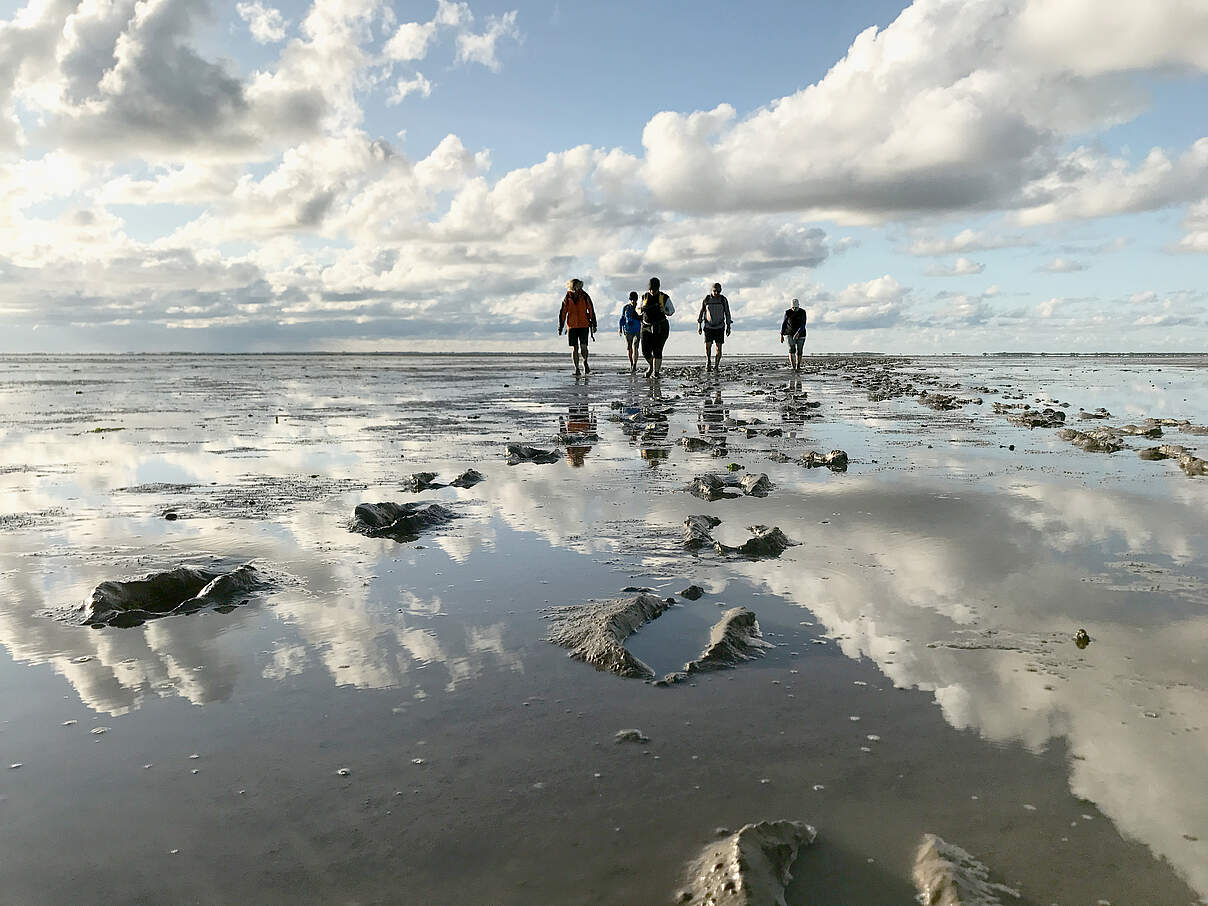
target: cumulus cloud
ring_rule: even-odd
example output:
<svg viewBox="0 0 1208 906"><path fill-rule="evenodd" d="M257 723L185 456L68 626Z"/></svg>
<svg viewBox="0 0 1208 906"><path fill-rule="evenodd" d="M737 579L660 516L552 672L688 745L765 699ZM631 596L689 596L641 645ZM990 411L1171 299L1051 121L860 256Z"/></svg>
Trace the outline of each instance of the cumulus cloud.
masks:
<svg viewBox="0 0 1208 906"><path fill-rule="evenodd" d="M424 23L411 22L402 24L385 46L383 52L387 58L400 61L414 61L424 59L436 33L436 21Z"/></svg>
<svg viewBox="0 0 1208 906"><path fill-rule="evenodd" d="M1137 70L1206 69L1200 46L1208 41L1208 22L1195 4L1115 5L1108 19L1119 29L1093 56L1086 55L1084 34L1104 34L1097 7L1079 0L1051 3L1038 0L970 4L959 0L917 0L883 31L872 27L856 37L847 54L818 82L739 121L725 104L703 114L660 113L650 121L643 136L651 188L663 203L687 210L718 205L733 209L800 210L852 221L882 220L910 212L1046 207L1058 196L1073 210L1098 204L1078 201L1079 190L1059 168L1073 163L1060 155L1065 138L1132 118L1146 103L1132 76ZM1061 32L1044 31L1054 15L1046 7L1060 7ZM1135 203L1159 203L1161 197L1140 192ZM1146 36L1142 48L1133 44L1134 27Z"/></svg>
<svg viewBox="0 0 1208 906"><path fill-rule="evenodd" d="M278 9L265 6L257 0L250 2L239 2L236 6L237 13L248 25L251 34L256 41L263 44L275 43L284 39L288 23Z"/></svg>
<svg viewBox="0 0 1208 906"><path fill-rule="evenodd" d="M1068 273L1086 270L1086 265L1077 261L1058 256L1037 269L1041 271L1049 273Z"/></svg>
<svg viewBox="0 0 1208 906"><path fill-rule="evenodd" d="M963 276L980 274L984 269L984 264L977 262L965 257L959 257L949 266L935 264L928 268L926 272L928 276Z"/></svg>
<svg viewBox="0 0 1208 906"><path fill-rule="evenodd" d="M471 62L480 64L493 71L498 71L501 65L497 55L497 46L502 39L520 40L521 34L516 24L517 12L513 10L499 17L489 17L485 31L480 33L463 32L457 36L457 62Z"/></svg>
<svg viewBox="0 0 1208 906"><path fill-rule="evenodd" d="M906 297L910 290L888 274L866 282L850 284L831 299L818 301L819 313L814 320L842 329L881 328L893 326L903 319L906 308Z"/></svg>

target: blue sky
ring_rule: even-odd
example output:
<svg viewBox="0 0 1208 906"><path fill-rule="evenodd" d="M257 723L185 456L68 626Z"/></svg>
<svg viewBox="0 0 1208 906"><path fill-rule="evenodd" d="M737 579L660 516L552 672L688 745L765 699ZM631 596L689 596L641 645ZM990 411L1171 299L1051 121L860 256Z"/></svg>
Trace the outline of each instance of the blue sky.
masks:
<svg viewBox="0 0 1208 906"><path fill-rule="evenodd" d="M554 331L562 283L580 275L605 315L654 274L681 304L670 353L696 352L695 304L714 279L724 282L736 318L735 351L773 350L781 311L797 296L811 313L813 351L1208 350L1208 150L1202 99L1208 86L1208 7L1189 0L921 0L917 2L703 3L470 2L122 0L101 7L76 0L6 1L0 8L0 216L0 351L444 349L471 324L483 349L562 350Z"/></svg>

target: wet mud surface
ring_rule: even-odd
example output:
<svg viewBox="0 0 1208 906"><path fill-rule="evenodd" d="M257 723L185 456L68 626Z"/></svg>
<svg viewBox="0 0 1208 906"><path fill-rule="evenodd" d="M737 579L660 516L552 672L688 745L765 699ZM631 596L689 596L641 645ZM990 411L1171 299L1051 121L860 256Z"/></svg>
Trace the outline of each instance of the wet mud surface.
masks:
<svg viewBox="0 0 1208 906"><path fill-rule="evenodd" d="M788 903L990 902L1033 903L1197 903L1208 895L1208 799L1187 793L1208 785L1208 492L1204 358L817 358L795 375L778 360L729 359L719 375L670 359L655 386L601 356L585 380L559 358L355 356L133 356L0 358L0 846L5 899L20 903L211 902L670 903L761 890ZM743 845L751 876L724 867Z"/></svg>

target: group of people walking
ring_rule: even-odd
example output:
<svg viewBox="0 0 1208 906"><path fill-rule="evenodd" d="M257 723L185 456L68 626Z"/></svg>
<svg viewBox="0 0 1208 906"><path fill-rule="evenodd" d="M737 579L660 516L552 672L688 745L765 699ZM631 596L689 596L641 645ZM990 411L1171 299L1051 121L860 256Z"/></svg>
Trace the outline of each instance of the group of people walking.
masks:
<svg viewBox="0 0 1208 906"><path fill-rule="evenodd" d="M619 318L618 333L625 339L631 372L636 372L639 355L647 361L646 378L657 378L660 373L664 348L670 332L670 317L676 310L669 296L661 291L659 278L651 277L646 291L640 298L636 292L631 292ZM589 337L594 340L597 324L593 303L580 278L569 279L559 315L558 334L567 333L576 375L590 373L588 358ZM697 318L698 334L704 336L707 372L719 369L724 341L731 334L733 319L720 283L716 283L702 301ZM794 371L800 370L806 334L807 313L794 298L790 309L786 310L780 333L781 344L788 336L790 364Z"/></svg>

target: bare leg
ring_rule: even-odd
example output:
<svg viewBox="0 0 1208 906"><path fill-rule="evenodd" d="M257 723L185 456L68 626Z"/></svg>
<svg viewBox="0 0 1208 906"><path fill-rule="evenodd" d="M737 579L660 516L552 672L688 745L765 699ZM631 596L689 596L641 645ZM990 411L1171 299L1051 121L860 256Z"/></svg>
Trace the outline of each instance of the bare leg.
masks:
<svg viewBox="0 0 1208 906"><path fill-rule="evenodd" d="M572 358L574 365L575 373L577 376L580 372L579 353L578 344L572 347Z"/></svg>
<svg viewBox="0 0 1208 906"><path fill-rule="evenodd" d="M714 361L714 370L717 371L720 367L720 362L722 355L722 343L717 343Z"/></svg>
<svg viewBox="0 0 1208 906"><path fill-rule="evenodd" d="M585 374L590 373L590 368L588 364L588 348L586 342L582 346L581 354L583 363L583 369Z"/></svg>

